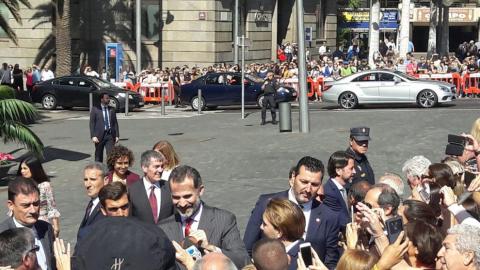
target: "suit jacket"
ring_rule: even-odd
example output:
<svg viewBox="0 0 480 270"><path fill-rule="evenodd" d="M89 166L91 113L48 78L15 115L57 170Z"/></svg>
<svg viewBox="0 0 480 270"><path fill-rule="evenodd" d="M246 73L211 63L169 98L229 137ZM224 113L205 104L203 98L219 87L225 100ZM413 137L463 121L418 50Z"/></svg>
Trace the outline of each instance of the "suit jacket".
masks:
<svg viewBox="0 0 480 270"><path fill-rule="evenodd" d="M203 208L198 226L199 231L201 229L205 231L209 243L216 246L222 250L222 253L231 259L239 269L249 263L249 258L244 245L241 239L239 230L237 226L235 215L228 211L203 204ZM160 228L165 232L170 240L180 242L184 239L182 228L181 215L175 214L164 220L159 223Z"/></svg>
<svg viewBox="0 0 480 270"><path fill-rule="evenodd" d="M340 220L340 224L345 227L347 223L351 222L351 219L348 207L343 199L342 195L340 191L330 178L324 185L324 195L325 197L323 203L325 205L333 211L339 213Z"/></svg>
<svg viewBox="0 0 480 270"><path fill-rule="evenodd" d="M47 266L49 270L56 270L56 264L53 249L54 235L53 228L50 223L41 220L37 220L37 221L34 225L36 231L39 239L42 244L46 259ZM16 228L14 221L12 217L9 217L0 224L0 233L9 229Z"/></svg>
<svg viewBox="0 0 480 270"><path fill-rule="evenodd" d="M101 106L93 106L90 115L90 124L89 122L90 130L90 138L96 137L100 140L104 137L105 126L103 112ZM109 119L111 134L114 138L119 136L119 129L115 109L109 107Z"/></svg>
<svg viewBox="0 0 480 270"><path fill-rule="evenodd" d="M79 242L87 233L89 229L88 228L89 226L102 219L105 217L101 211L101 206L100 201L93 209L90 215L85 220L85 216L83 219L79 227L79 229L77 235L77 242Z"/></svg>
<svg viewBox="0 0 480 270"><path fill-rule="evenodd" d="M143 221L148 223L155 224L152 214L152 210L149 202L148 195L146 192L144 183L143 182L143 178L140 178L140 180L130 185L128 189L130 202L130 214L135 217ZM173 215L173 206L170 189L168 182L164 181L160 181L161 200L160 205L160 212L158 218L158 222L172 215Z"/></svg>
<svg viewBox="0 0 480 270"><path fill-rule="evenodd" d="M339 259L338 239L338 235L340 228L340 220L338 214L322 204L321 204L314 200L312 204L308 228L305 241L311 243L313 249L318 253L319 257L329 269L334 269ZM252 212L245 231L244 242L248 252L251 254L253 246L257 240L258 240L262 237L262 233L260 227L262 223L262 216L269 201L274 198L283 199L288 199L288 190L281 192L261 195L258 200Z"/></svg>

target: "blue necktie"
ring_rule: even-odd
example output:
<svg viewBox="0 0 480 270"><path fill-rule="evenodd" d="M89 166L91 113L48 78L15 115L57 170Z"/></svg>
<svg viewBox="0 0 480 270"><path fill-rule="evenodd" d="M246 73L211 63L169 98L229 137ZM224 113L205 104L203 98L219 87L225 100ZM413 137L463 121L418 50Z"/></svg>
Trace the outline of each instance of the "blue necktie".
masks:
<svg viewBox="0 0 480 270"><path fill-rule="evenodd" d="M104 116L105 130L108 130L110 127L109 123L108 112L106 107L103 107L104 112Z"/></svg>

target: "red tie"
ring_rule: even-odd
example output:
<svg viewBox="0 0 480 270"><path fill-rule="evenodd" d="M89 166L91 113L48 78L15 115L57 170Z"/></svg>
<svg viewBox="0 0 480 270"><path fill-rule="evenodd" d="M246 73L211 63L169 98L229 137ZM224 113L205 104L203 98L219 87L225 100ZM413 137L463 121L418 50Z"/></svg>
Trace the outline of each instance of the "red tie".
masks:
<svg viewBox="0 0 480 270"><path fill-rule="evenodd" d="M184 231L184 235L185 237L189 236L191 227L193 223L194 220L191 218L187 218L185 222L186 222L185 230Z"/></svg>
<svg viewBox="0 0 480 270"><path fill-rule="evenodd" d="M158 214L157 199L155 195L154 191L156 187L157 186L153 185L151 187L151 191L149 196L149 200L152 211L153 217L155 224L157 223L158 219Z"/></svg>

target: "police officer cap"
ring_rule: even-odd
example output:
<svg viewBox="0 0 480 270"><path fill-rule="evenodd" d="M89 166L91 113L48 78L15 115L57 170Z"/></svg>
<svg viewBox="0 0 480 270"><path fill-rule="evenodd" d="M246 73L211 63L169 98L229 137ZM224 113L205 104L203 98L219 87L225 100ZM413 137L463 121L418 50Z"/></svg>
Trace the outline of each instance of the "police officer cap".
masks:
<svg viewBox="0 0 480 270"><path fill-rule="evenodd" d="M367 141L371 140L369 133L370 129L367 127L354 127L350 129L350 138L353 138L357 141Z"/></svg>

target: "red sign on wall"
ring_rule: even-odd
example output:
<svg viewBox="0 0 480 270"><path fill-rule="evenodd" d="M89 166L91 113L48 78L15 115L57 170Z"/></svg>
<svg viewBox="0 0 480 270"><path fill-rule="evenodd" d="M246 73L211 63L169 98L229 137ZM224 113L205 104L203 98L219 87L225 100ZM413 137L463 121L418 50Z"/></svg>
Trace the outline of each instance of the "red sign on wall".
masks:
<svg viewBox="0 0 480 270"><path fill-rule="evenodd" d="M109 56L112 57L116 57L116 49L112 48L109 50Z"/></svg>

